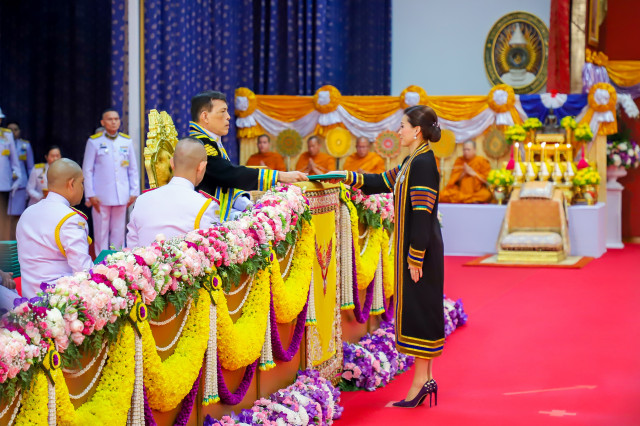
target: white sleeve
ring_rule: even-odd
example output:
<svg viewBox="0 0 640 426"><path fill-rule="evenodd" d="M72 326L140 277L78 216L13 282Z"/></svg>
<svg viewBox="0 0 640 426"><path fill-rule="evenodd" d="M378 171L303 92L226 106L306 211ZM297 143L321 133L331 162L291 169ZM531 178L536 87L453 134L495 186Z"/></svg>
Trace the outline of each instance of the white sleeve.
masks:
<svg viewBox="0 0 640 426"><path fill-rule="evenodd" d="M220 223L219 211L219 207L218 203L213 200L205 211L200 221L199 229L207 229L213 225L213 224Z"/></svg>
<svg viewBox="0 0 640 426"><path fill-rule="evenodd" d="M60 230L60 240L65 251L67 261L74 273L88 270L92 268L93 264L89 254L88 233L88 224L84 217L78 215L74 215L65 221Z"/></svg>
<svg viewBox="0 0 640 426"><path fill-rule="evenodd" d="M87 142L84 155L82 167L84 176L85 196L87 199L95 196L94 184L93 179L96 151L90 138Z"/></svg>
<svg viewBox="0 0 640 426"><path fill-rule="evenodd" d="M131 213L129 224L128 222L127 227L126 248L133 248L138 247L139 241L138 228L136 224L136 214L135 203L134 207Z"/></svg>

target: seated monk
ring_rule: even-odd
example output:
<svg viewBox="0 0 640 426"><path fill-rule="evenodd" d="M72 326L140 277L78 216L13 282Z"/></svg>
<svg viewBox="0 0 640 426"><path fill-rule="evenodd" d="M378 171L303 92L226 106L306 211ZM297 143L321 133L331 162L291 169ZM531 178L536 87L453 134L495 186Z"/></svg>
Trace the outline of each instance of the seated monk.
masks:
<svg viewBox="0 0 640 426"><path fill-rule="evenodd" d="M476 155L476 145L474 141L466 141L463 146L463 156L456 159L451 176L447 185L440 195L440 202L445 203L488 203L492 196L486 185L488 175L491 169L490 165L487 159Z"/></svg>
<svg viewBox="0 0 640 426"><path fill-rule="evenodd" d="M313 135L307 141L308 151L300 155L300 156L296 165L296 170L312 175L317 175L326 173L335 170L335 165L336 163L335 158L325 153L320 152L320 142L317 136Z"/></svg>
<svg viewBox="0 0 640 426"><path fill-rule="evenodd" d="M258 137L257 142L258 152L249 157L246 164L248 166L260 166L279 171L286 171L284 160L280 154L275 152L271 152L270 138L267 134L263 134Z"/></svg>
<svg viewBox="0 0 640 426"><path fill-rule="evenodd" d="M343 169L355 172L362 174L367 173L373 173L377 174L382 173L386 170L384 160L376 153L370 151L370 143L366 137L359 137L356 142L356 152L350 155L345 161Z"/></svg>

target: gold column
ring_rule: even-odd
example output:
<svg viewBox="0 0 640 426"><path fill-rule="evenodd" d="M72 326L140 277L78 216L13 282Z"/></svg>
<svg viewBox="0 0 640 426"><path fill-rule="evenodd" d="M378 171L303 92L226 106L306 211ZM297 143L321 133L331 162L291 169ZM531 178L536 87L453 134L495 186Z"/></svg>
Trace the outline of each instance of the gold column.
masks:
<svg viewBox="0 0 640 426"><path fill-rule="evenodd" d="M570 55L571 59L570 70L570 76L571 80L570 89L571 93L581 93L583 88L582 81L582 69L585 62L586 30L587 0L573 0L571 7L571 36Z"/></svg>

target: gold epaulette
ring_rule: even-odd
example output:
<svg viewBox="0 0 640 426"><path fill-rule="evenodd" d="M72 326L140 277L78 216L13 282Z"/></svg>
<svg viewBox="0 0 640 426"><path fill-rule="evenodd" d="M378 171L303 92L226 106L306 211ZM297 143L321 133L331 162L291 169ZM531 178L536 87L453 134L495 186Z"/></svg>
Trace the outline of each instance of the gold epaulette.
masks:
<svg viewBox="0 0 640 426"><path fill-rule="evenodd" d="M37 169L44 168L45 168L45 163L38 163L34 165L34 168L39 168Z"/></svg>
<svg viewBox="0 0 640 426"><path fill-rule="evenodd" d="M100 132L95 134L89 137L92 139L95 139L103 135L104 132Z"/></svg>
<svg viewBox="0 0 640 426"><path fill-rule="evenodd" d="M7 128L0 127L0 131L5 132L11 132L11 130Z"/></svg>
<svg viewBox="0 0 640 426"><path fill-rule="evenodd" d="M205 144L205 151L206 149L207 156L211 156L214 157L219 155L218 150L210 144L206 143Z"/></svg>
<svg viewBox="0 0 640 426"><path fill-rule="evenodd" d="M119 135L127 139L131 139L131 137L127 134L120 132Z"/></svg>

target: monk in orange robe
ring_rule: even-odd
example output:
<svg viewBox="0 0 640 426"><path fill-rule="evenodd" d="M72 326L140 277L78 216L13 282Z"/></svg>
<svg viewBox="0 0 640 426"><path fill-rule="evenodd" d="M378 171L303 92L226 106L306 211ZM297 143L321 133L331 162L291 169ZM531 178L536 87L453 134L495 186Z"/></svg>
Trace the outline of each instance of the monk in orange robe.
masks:
<svg viewBox="0 0 640 426"><path fill-rule="evenodd" d="M487 178L491 168L490 164L487 159L476 155L476 146L474 141L469 141L464 143L463 148L463 156L456 159L451 176L447 185L441 193L440 198L440 203L488 203L492 196L487 187Z"/></svg>
<svg viewBox="0 0 640 426"><path fill-rule="evenodd" d="M301 171L310 175L317 175L326 173L335 170L336 161L335 158L325 153L320 152L320 142L317 136L312 136L307 140L308 151L300 155L300 156L296 165L296 170Z"/></svg>
<svg viewBox="0 0 640 426"><path fill-rule="evenodd" d="M285 163L283 158L279 153L271 152L271 145L269 136L265 134L258 136L257 142L258 152L249 157L246 164L248 166L261 166L269 169L281 171L286 171Z"/></svg>
<svg viewBox="0 0 640 426"><path fill-rule="evenodd" d="M367 173L373 173L377 174L382 173L386 170L384 160L376 153L370 151L370 143L366 137L359 137L356 142L356 152L347 157L344 164L344 169L362 174Z"/></svg>

